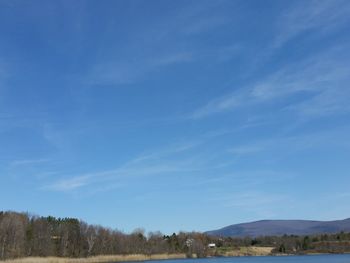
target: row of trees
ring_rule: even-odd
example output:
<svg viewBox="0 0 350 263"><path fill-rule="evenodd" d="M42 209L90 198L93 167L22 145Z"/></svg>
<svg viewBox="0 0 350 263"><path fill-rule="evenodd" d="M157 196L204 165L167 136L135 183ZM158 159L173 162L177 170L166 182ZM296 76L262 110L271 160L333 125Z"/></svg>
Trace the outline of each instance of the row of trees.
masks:
<svg viewBox="0 0 350 263"><path fill-rule="evenodd" d="M350 233L341 232L336 234L324 234L309 236L296 236L294 235L278 237L275 241L275 248L274 252L279 253L292 253L296 254L311 253L346 253L350 252Z"/></svg>
<svg viewBox="0 0 350 263"><path fill-rule="evenodd" d="M209 254L214 256L220 249L215 250L207 248L209 243L215 243L217 247L221 247L233 249L238 249L243 246L264 246L275 247L273 253L303 253L312 252L337 253L350 252L350 233L327 234L310 236L269 236L254 238L215 237L195 232L188 233L182 232L170 235L164 235L159 232L150 232L147 236L141 228L129 234L95 225L91 225L73 218L37 217L25 213L7 212L0 212L0 259L33 256L85 257L95 255L128 254L147 254L172 253L185 253L189 256L195 254L199 257L204 257Z"/></svg>
<svg viewBox="0 0 350 263"><path fill-rule="evenodd" d="M91 225L73 218L37 217L25 213L7 212L0 212L0 259L12 258L30 256L48 256L71 257L83 257L95 255L120 254L147 254L170 253L186 253L189 255L196 254L199 256L205 256L208 243L212 240L205 235L200 233L180 233L166 236L158 232L151 232L146 236L142 229L138 229L130 234L126 234L122 232L99 226Z"/></svg>

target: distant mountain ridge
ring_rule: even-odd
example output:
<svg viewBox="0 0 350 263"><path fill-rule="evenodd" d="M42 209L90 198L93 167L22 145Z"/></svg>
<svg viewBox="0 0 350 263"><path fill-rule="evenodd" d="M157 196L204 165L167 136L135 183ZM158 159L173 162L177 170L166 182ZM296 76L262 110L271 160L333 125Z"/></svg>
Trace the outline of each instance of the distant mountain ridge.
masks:
<svg viewBox="0 0 350 263"><path fill-rule="evenodd" d="M298 220L264 220L246 223L238 224L231 225L217 230L207 231L206 234L210 235L226 237L244 237L273 236L281 236L285 234L290 235L311 235L316 234L335 233L343 231L346 232L350 232L350 218L344 220L326 221Z"/></svg>

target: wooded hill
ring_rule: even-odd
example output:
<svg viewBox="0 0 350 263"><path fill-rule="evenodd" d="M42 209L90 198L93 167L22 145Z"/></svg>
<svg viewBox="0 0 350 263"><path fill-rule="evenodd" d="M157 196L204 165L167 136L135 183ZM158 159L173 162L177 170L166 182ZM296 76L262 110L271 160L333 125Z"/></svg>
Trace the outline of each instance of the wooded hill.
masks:
<svg viewBox="0 0 350 263"><path fill-rule="evenodd" d="M299 220L264 220L246 223L232 225L216 230L206 232L207 234L212 235L226 237L243 237L250 236L248 237L269 236L296 235L306 235L329 234L341 232L350 232L350 218L345 220L325 221Z"/></svg>

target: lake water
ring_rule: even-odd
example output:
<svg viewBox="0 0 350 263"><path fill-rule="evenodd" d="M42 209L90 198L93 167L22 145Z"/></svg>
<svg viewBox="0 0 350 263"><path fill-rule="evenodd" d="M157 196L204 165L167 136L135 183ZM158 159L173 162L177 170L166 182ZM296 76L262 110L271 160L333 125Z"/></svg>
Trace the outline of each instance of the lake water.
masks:
<svg viewBox="0 0 350 263"><path fill-rule="evenodd" d="M275 256L269 257L271 256L259 257L240 257L218 258L191 259L164 260L166 261L147 261L147 263L157 263L161 262L172 263L350 263L350 254L345 254L343 255L325 255L291 256Z"/></svg>

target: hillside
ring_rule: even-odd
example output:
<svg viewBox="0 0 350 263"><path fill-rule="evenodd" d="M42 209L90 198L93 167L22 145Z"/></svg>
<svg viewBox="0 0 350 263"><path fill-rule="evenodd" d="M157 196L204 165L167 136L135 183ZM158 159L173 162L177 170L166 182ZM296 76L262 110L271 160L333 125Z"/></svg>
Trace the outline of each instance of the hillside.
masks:
<svg viewBox="0 0 350 263"><path fill-rule="evenodd" d="M343 231L350 232L350 218L344 220L328 221L321 221L299 220L264 220L247 223L237 224L231 225L217 230L207 231L206 234L215 236L232 237L243 237L250 236L248 237L267 236L281 236L285 234L290 235L308 235L328 233L334 233Z"/></svg>

